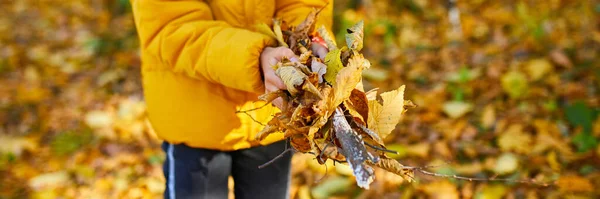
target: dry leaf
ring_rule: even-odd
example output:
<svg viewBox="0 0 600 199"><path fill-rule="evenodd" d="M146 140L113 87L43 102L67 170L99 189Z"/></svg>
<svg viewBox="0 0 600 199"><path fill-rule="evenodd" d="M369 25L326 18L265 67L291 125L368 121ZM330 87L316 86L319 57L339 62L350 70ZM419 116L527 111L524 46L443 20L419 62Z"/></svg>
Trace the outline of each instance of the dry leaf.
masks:
<svg viewBox="0 0 600 199"><path fill-rule="evenodd" d="M501 134L498 140L498 144L501 149L506 152L513 151L521 153L526 154L530 151L532 138L528 133L523 132L523 126L519 124L514 124L510 126L505 132Z"/></svg>
<svg viewBox="0 0 600 199"><path fill-rule="evenodd" d="M333 109L343 102L344 100L348 99L352 91L361 80L361 73L363 69L363 56L359 54L354 56L349 59L348 65L340 70L336 77L336 83L332 86L335 93L330 107Z"/></svg>
<svg viewBox="0 0 600 199"><path fill-rule="evenodd" d="M510 153L505 153L501 155L500 155L496 162L494 169L493 168L494 172L501 175L511 173L515 171L518 167L519 163L517 158L514 154Z"/></svg>
<svg viewBox="0 0 600 199"><path fill-rule="evenodd" d="M404 94L405 86L402 86L396 90L383 93L380 95L383 101L383 104L381 104L375 100L369 101L369 111L368 126L380 135L381 139L387 137L392 131L399 122L404 111Z"/></svg>
<svg viewBox="0 0 600 199"><path fill-rule="evenodd" d="M302 85L308 76L296 68L291 66L283 66L281 67L280 67L275 71L277 76L279 76L282 80L286 86L287 90L293 95L294 95L300 91L297 87L303 86Z"/></svg>
<svg viewBox="0 0 600 199"><path fill-rule="evenodd" d="M421 189L430 197L428 198L439 199L458 199L459 197L459 193L457 189L453 184L446 180L442 180L440 181L436 181L425 185L419 188Z"/></svg>
<svg viewBox="0 0 600 199"><path fill-rule="evenodd" d="M318 83L322 83L324 79L324 77L323 77L327 72L327 65L319 61L317 60L319 59L312 59L311 66L311 71L317 73L318 77Z"/></svg>
<svg viewBox="0 0 600 199"><path fill-rule="evenodd" d="M322 26L317 29L317 33L318 32L320 37L324 40L327 46L329 51L332 51L337 49L337 46L335 40L329 33L323 24Z"/></svg>
<svg viewBox="0 0 600 199"><path fill-rule="evenodd" d="M272 38L273 39L278 40L278 38L271 28L268 25L264 23L260 23L255 25L255 28L257 32L264 34ZM278 30L281 32L281 29Z"/></svg>
<svg viewBox="0 0 600 199"><path fill-rule="evenodd" d="M364 25L364 21L361 20L356 24L347 30L347 33L345 37L348 48L349 49L359 51L363 48L363 39L364 33L363 29Z"/></svg>
<svg viewBox="0 0 600 199"><path fill-rule="evenodd" d="M573 175L568 175L566 176L562 176L558 179L557 184L557 185L562 192L591 192L595 189L591 182L587 179L579 176Z"/></svg>
<svg viewBox="0 0 600 199"><path fill-rule="evenodd" d="M349 100L351 103L351 105L355 111L359 113L362 117L363 121L368 121L368 117L369 109L368 100L365 93L357 89L353 89L349 98Z"/></svg>

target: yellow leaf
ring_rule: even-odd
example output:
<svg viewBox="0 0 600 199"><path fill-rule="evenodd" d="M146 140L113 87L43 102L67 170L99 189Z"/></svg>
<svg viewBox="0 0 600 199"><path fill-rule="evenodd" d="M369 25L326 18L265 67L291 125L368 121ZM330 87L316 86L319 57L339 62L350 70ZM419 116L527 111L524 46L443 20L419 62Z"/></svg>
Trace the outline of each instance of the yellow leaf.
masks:
<svg viewBox="0 0 600 199"><path fill-rule="evenodd" d="M562 192L590 192L594 190L593 186L589 180L585 178L578 176L574 175L571 175L567 176L561 176L557 182L557 185Z"/></svg>
<svg viewBox="0 0 600 199"><path fill-rule="evenodd" d="M481 118L481 123L484 128L488 129L492 127L496 121L496 113L493 105L487 105L484 109Z"/></svg>
<svg viewBox="0 0 600 199"><path fill-rule="evenodd" d="M562 165L558 162L556 153L555 151L551 151L546 157L546 159L548 163L554 172L555 171L560 171L561 166Z"/></svg>
<svg viewBox="0 0 600 199"><path fill-rule="evenodd" d="M476 198L495 199L501 199L506 193L507 189L503 185L497 184L499 185L484 185L484 187L476 194Z"/></svg>
<svg viewBox="0 0 600 199"><path fill-rule="evenodd" d="M260 23L255 25L255 28L257 32L264 34L272 38L273 39L277 39L277 36L275 34L267 24L263 23Z"/></svg>
<svg viewBox="0 0 600 199"><path fill-rule="evenodd" d="M503 153L496 161L496 163L493 169L495 173L502 175L502 174L506 174L514 172L517 169L518 165L518 160L516 156L514 154L510 153Z"/></svg>
<svg viewBox="0 0 600 199"><path fill-rule="evenodd" d="M532 140L531 135L527 134L528 133L523 132L523 126L519 124L514 124L509 126L507 130L502 134L498 140L498 144L501 149L506 152L511 151L522 153L528 153L532 147L530 145Z"/></svg>
<svg viewBox="0 0 600 199"><path fill-rule="evenodd" d="M426 142L422 142L417 144L411 145L406 147L406 153L411 156L422 157L420 158L425 158L428 156L430 149L430 144Z"/></svg>
<svg viewBox="0 0 600 199"><path fill-rule="evenodd" d="M526 77L520 72L516 70L515 70L508 72L502 76L501 80L501 84L504 91L512 98L517 99L522 97L525 96L529 88L528 87L528 82Z"/></svg>
<svg viewBox="0 0 600 199"><path fill-rule="evenodd" d="M419 189L421 189L430 197L428 198L441 199L458 199L459 197L459 193L457 189L453 184L446 180L442 180L444 181L436 181L419 187Z"/></svg>
<svg viewBox="0 0 600 199"><path fill-rule="evenodd" d="M307 185L304 185L300 186L300 187L298 191L297 198L300 199L312 199L312 197L310 195L310 190L308 186Z"/></svg>
<svg viewBox="0 0 600 199"><path fill-rule="evenodd" d="M113 119L114 117L110 112L106 111L101 111L97 110L95 111L91 111L85 114L85 122L89 127L94 128L99 128L110 127L113 123Z"/></svg>
<svg viewBox="0 0 600 199"><path fill-rule="evenodd" d="M460 101L450 101L452 102L447 102L443 104L443 109L444 113L445 113L452 118L458 118L464 115L472 110L473 108L472 104Z"/></svg>
<svg viewBox="0 0 600 199"><path fill-rule="evenodd" d="M284 40L281 28L281 21L274 19L273 22L273 31L280 46L282 46L289 47L287 43Z"/></svg>
<svg viewBox="0 0 600 199"><path fill-rule="evenodd" d="M317 31L321 37L326 43L327 46L330 51L338 49L337 48L337 46L335 40L329 33L323 24L321 27L319 27Z"/></svg>
<svg viewBox="0 0 600 199"><path fill-rule="evenodd" d="M30 188L40 190L38 189L51 188L55 188L64 186L68 184L69 182L69 175L66 171L62 170L64 171L59 171L55 172L42 174L37 176L30 179L28 183Z"/></svg>
<svg viewBox="0 0 600 199"><path fill-rule="evenodd" d="M546 74L553 71L553 66L550 62L549 60L542 58L540 59L534 59L528 62L526 66L526 69L529 74L529 75L533 81L539 80L540 79Z"/></svg>
<svg viewBox="0 0 600 199"><path fill-rule="evenodd" d="M346 176L352 176L354 175L352 170L350 166L347 164L337 164L334 166L337 173Z"/></svg>
<svg viewBox="0 0 600 199"><path fill-rule="evenodd" d="M383 104L381 104L375 100L369 101L369 113L368 124L369 128L373 130L379 134L382 139L386 137L390 134L400 120L403 112L405 111L404 106L404 93L405 87L404 85L396 90L384 93L380 95L383 100Z"/></svg>
<svg viewBox="0 0 600 199"><path fill-rule="evenodd" d="M346 49L344 48L340 49L335 49L328 52L325 58L325 63L327 67L324 76L325 81L329 82L330 84L335 85L336 77L339 71L344 67L341 61L341 56L342 50Z"/></svg>
<svg viewBox="0 0 600 199"><path fill-rule="evenodd" d="M280 77L286 86L287 90L293 95L297 93L298 91L297 86L301 86L304 82L307 77L307 76L296 68L292 66L281 66L283 67L279 67L276 71L276 74Z"/></svg>
<svg viewBox="0 0 600 199"><path fill-rule="evenodd" d="M363 68L363 61L364 59L362 55L357 54L349 58L348 65L340 70L336 77L336 82L333 86L334 92L333 102L329 108L334 109L345 100L349 98L352 91L361 80L361 75ZM328 70L329 73L329 67Z"/></svg>

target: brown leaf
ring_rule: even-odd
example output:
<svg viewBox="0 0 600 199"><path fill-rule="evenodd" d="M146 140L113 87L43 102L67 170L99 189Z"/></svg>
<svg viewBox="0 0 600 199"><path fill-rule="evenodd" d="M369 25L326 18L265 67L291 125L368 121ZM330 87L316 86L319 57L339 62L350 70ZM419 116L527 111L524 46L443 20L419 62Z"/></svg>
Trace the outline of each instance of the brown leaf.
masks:
<svg viewBox="0 0 600 199"><path fill-rule="evenodd" d="M259 96L258 99L266 102L269 103L276 99L280 97L285 97L286 95L285 91L283 90L278 90L276 91L270 92Z"/></svg>
<svg viewBox="0 0 600 199"><path fill-rule="evenodd" d="M281 27L281 21L276 19L274 19L273 22L273 31L276 38L280 46L289 47L287 43L285 43L283 36L282 30Z"/></svg>
<svg viewBox="0 0 600 199"><path fill-rule="evenodd" d="M550 57L553 62L557 63L557 64L566 68L572 68L573 66L572 62L571 61L567 55L563 51L559 49L555 49L550 53Z"/></svg>
<svg viewBox="0 0 600 199"><path fill-rule="evenodd" d="M360 90L354 89L351 93L349 99L353 108L362 116L363 121L368 121L368 114L369 110L368 101L366 94Z"/></svg>
<svg viewBox="0 0 600 199"><path fill-rule="evenodd" d="M594 188L592 184L588 179L578 176L573 175L569 175L567 176L561 176L557 182L557 185L562 192L591 192L595 189Z"/></svg>
<svg viewBox="0 0 600 199"><path fill-rule="evenodd" d="M397 161L393 159L381 158L377 163L369 162L369 164L379 167L387 171L403 177L406 181L411 182L414 180L414 174L413 170L406 168L401 164Z"/></svg>
<svg viewBox="0 0 600 199"><path fill-rule="evenodd" d="M305 135L299 134L295 134L297 135L292 136L290 140L290 143L297 151L306 153L307 152L311 151L311 144L307 137Z"/></svg>

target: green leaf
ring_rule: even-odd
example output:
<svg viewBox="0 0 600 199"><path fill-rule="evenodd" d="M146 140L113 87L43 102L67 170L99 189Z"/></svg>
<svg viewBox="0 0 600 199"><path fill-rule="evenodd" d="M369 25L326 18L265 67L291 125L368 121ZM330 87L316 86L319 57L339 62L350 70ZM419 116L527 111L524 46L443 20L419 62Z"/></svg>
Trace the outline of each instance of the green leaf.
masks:
<svg viewBox="0 0 600 199"><path fill-rule="evenodd" d="M79 132L69 131L61 133L55 136L50 144L53 151L55 153L58 155L66 155L74 152L91 142L93 138L91 137L93 136L90 130L84 130L86 131Z"/></svg>
<svg viewBox="0 0 600 199"><path fill-rule="evenodd" d="M318 199L323 198L328 198L333 195L337 193L340 193L346 191L353 183L353 181L345 177L333 177L318 185L314 188L311 191L313 197Z"/></svg>
<svg viewBox="0 0 600 199"><path fill-rule="evenodd" d="M586 152L590 150L595 148L598 144L598 140L591 133L581 132L579 133L573 137L572 141L576 146L579 152Z"/></svg>
<svg viewBox="0 0 600 199"><path fill-rule="evenodd" d="M526 76L522 73L518 71L514 70L507 73L502 76L501 81L502 87L503 89L511 98L516 99L523 97L527 93L528 89L528 84Z"/></svg>
<svg viewBox="0 0 600 199"><path fill-rule="evenodd" d="M331 50L333 51L328 52L325 58L325 63L327 66L327 70L324 76L325 80L330 83L330 84L335 85L335 83L336 77L339 71L344 67L341 60L341 56L342 50L343 50L347 49L344 47L340 49Z"/></svg>
<svg viewBox="0 0 600 199"><path fill-rule="evenodd" d="M349 49L359 51L363 48L363 39L364 33L363 29L364 25L364 23L362 20L357 23L347 30L347 34L345 35L346 41L346 43Z"/></svg>
<svg viewBox="0 0 600 199"><path fill-rule="evenodd" d="M591 108L587 106L584 102L580 101L578 101L566 107L565 112L566 117L569 122L570 123L574 126L581 126L586 133L591 133L592 131L592 122L593 124L592 112Z"/></svg>

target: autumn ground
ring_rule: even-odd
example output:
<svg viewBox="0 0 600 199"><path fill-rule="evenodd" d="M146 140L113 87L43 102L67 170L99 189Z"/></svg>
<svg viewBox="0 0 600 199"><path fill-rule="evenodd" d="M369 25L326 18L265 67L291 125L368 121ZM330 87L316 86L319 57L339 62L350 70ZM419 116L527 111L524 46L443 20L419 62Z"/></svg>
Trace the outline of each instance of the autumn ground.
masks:
<svg viewBox="0 0 600 199"><path fill-rule="evenodd" d="M418 181L410 184L391 174L378 171L371 190L358 189L344 166L319 166L310 156L296 155L294 159L292 194L299 198L525 198L600 198L600 151L599 143L600 131L600 1L460 0L455 7L445 1L425 0L373 1L336 1L335 24L338 39L342 39L344 29L361 19L365 20L365 55L374 66L364 74L366 88L379 87L384 91L406 84L406 97L420 107L409 111L387 142L391 149L401 152L395 158L410 166L438 165L429 171L480 178L507 178L513 180L533 180L525 184L510 182L471 182L445 178L417 175ZM161 164L164 159L159 140L154 136L146 119L139 72L138 44L128 0L87 0L61 1L19 0L0 2L0 179L0 198L159 198L164 188Z"/></svg>

